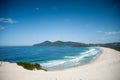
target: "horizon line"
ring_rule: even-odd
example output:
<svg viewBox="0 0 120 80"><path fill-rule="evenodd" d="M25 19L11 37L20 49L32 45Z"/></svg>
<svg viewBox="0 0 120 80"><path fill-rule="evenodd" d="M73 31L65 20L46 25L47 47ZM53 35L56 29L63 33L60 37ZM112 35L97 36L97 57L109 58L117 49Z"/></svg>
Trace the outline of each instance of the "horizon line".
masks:
<svg viewBox="0 0 120 80"><path fill-rule="evenodd" d="M106 42L102 43L104 42L98 43L87 43L83 42L71 41L66 41L58 40L54 41L46 40L47 41L54 42L58 41L67 42L74 42L87 44L101 44L114 43L119 43L120 41L108 42ZM43 42L37 43L26 45L0 45L0 47L4 47L9 46L7 47L12 46L10 47L14 46L12 47L17 46L33 46L35 44L39 44L44 42L46 41L41 41Z"/></svg>

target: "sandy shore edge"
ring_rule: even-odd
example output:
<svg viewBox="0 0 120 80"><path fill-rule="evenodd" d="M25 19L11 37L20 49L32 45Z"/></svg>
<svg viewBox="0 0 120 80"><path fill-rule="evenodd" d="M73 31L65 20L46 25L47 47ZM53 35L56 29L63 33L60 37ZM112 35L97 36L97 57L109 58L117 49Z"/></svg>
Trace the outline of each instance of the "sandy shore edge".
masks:
<svg viewBox="0 0 120 80"><path fill-rule="evenodd" d="M102 50L102 54L99 55L95 60L88 64L81 66L79 66L75 67L62 70L54 71L48 71L46 72L41 70L37 70L33 71L27 70L21 67L14 63L4 62L3 61L1 65L0 63L0 80L120 80L120 75L119 77L120 71L120 52L109 48L99 47L96 48L100 48Z"/></svg>

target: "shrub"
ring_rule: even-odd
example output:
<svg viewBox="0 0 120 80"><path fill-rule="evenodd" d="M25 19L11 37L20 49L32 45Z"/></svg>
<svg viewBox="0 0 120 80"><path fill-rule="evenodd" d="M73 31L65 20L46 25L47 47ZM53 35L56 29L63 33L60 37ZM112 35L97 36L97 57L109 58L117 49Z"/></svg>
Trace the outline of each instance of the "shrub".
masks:
<svg viewBox="0 0 120 80"><path fill-rule="evenodd" d="M41 65L36 63L34 64L33 64L26 62L17 62L17 65L21 66L26 69L30 70L34 70L34 69L48 71L45 69L43 69Z"/></svg>

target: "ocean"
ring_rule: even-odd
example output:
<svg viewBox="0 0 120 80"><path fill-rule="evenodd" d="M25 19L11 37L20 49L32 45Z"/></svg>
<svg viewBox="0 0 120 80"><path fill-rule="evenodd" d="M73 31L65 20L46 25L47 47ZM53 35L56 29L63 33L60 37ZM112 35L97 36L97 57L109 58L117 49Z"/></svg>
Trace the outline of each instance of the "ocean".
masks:
<svg viewBox="0 0 120 80"><path fill-rule="evenodd" d="M0 47L0 61L6 61L15 63L16 62L22 62L39 63L44 68L49 70L62 69L70 67L72 67L85 64L88 63L96 58L97 55L100 54L101 50L99 48L85 47L65 47L49 46L15 46L13 47Z"/></svg>

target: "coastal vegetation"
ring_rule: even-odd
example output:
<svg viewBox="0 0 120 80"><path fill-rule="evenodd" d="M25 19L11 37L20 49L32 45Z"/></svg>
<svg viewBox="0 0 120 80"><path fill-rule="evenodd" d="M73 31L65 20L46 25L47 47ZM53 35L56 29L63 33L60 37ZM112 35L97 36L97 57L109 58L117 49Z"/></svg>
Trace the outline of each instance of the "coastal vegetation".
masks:
<svg viewBox="0 0 120 80"><path fill-rule="evenodd" d="M17 65L21 66L26 69L30 70L34 70L34 69L48 71L46 69L42 68L43 67L39 64L38 63L32 64L28 62L17 62Z"/></svg>

